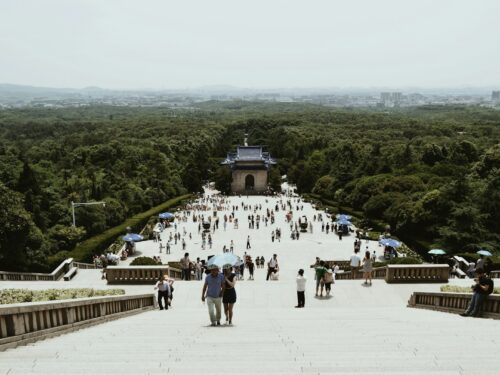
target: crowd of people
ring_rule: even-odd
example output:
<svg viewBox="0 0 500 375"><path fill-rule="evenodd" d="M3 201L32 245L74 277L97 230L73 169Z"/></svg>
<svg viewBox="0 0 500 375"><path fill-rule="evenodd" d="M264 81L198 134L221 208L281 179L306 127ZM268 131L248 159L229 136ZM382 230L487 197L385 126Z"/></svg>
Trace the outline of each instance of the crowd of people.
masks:
<svg viewBox="0 0 500 375"><path fill-rule="evenodd" d="M243 280L254 280L254 269L266 268L266 280L279 280L280 267L278 261L278 255L274 254L266 260L263 254L255 257L249 254L255 250L252 238L253 230L269 228L272 243L281 241L283 230L276 223L277 215L285 215L285 227L290 229L289 233L291 240L300 240L304 232L312 233L314 227L326 234L335 233L342 235L343 231L331 220L331 216L324 213L316 213L310 217L302 215L303 205L299 197L279 197L269 208L268 199L265 200L266 205L258 204L233 204L231 198L219 196L204 196L184 210L176 213L176 221L157 225L160 235L154 237L159 244L161 254L163 249L169 255L172 247L184 251L184 256L179 261L183 280L196 280L203 281L202 298L207 304L211 325L220 325L223 310L227 324L232 324L236 298L236 282ZM350 269L351 278L356 279L362 272L363 285L371 287L374 264L377 260L376 250L370 251L368 246L369 236L366 230L357 230L353 246L353 253L340 271L341 265L318 258L310 268L314 268L314 289L316 298L330 297L338 274ZM244 211L250 233L243 243L244 253L241 247L235 248L235 242L232 238L222 246L221 252L242 254L240 263L221 269L207 265L211 255L207 255L207 260L198 257L192 261L186 250L199 243L202 251L213 249L214 238L219 236L220 231L226 232L229 228L238 229L237 211ZM296 308L304 308L306 304L306 287L307 279L303 269L299 269L296 278L297 303ZM198 233L187 232L182 223L190 220L197 224ZM478 296L473 299L472 308L466 315L475 315L477 306L482 303L482 297ZM156 285L163 298L166 292L171 304L171 287ZM166 238L167 249L162 246L162 231L170 225L172 229ZM389 256L394 257L399 256L394 248ZM483 285L484 279L477 283ZM228 211L220 215L221 210ZM477 288L477 293L481 294L481 290Z"/></svg>

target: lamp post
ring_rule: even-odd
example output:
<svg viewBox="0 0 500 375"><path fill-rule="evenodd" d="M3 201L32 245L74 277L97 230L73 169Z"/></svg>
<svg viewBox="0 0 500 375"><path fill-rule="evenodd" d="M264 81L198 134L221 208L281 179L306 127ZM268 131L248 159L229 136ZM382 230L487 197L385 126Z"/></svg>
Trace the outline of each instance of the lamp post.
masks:
<svg viewBox="0 0 500 375"><path fill-rule="evenodd" d="M76 227L75 211L75 207L85 206L96 205L102 205L104 208L106 204L104 201L94 202L75 202L71 201L72 212L73 226L74 227Z"/></svg>

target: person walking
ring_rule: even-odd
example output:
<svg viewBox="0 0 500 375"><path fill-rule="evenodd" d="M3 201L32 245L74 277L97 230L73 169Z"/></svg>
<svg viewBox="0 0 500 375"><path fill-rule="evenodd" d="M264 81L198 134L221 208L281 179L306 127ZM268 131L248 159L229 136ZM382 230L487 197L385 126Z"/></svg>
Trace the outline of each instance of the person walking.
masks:
<svg viewBox="0 0 500 375"><path fill-rule="evenodd" d="M327 268L325 273L324 276L324 283L326 296L330 296L331 292L331 286L334 281L333 269Z"/></svg>
<svg viewBox="0 0 500 375"><path fill-rule="evenodd" d="M170 286L168 282L169 281L164 280L164 276L161 276L155 285L154 289L159 291L158 292L158 301L159 309L162 310L168 310L168 308L169 302L168 302ZM164 301L165 307L163 304Z"/></svg>
<svg viewBox="0 0 500 375"><path fill-rule="evenodd" d="M351 276L352 279L356 279L354 278L356 277L361 264L361 259L359 255L358 254L359 250L357 249L355 249L354 254L352 254L350 258Z"/></svg>
<svg viewBox="0 0 500 375"><path fill-rule="evenodd" d="M369 281L369 285L372 285L372 277L373 265L373 261L371 257L370 251L365 251L365 256L363 260L363 271L365 280L364 285L368 284L368 279Z"/></svg>
<svg viewBox="0 0 500 375"><path fill-rule="evenodd" d="M195 268L196 280L201 281L202 279L202 270L203 266L201 261L199 257L198 257L196 261Z"/></svg>
<svg viewBox="0 0 500 375"><path fill-rule="evenodd" d="M206 276L204 285L202 291L202 302L207 301L207 306L211 323L211 327L212 326L220 325L221 313L221 303L223 291L223 284L225 279L223 274L219 272L219 268L216 266L212 266L210 273Z"/></svg>
<svg viewBox="0 0 500 375"><path fill-rule="evenodd" d="M305 288L307 279L302 275L304 275L304 271L303 269L299 269L297 279L296 277L297 293L297 298L298 302L296 307L294 308L304 308L305 306Z"/></svg>
<svg viewBox="0 0 500 375"><path fill-rule="evenodd" d="M320 296L323 297L324 281L324 276L326 272L325 264L323 260L319 261L319 265L315 267L316 283L316 293L315 295L317 298L319 289L321 288Z"/></svg>
<svg viewBox="0 0 500 375"><path fill-rule="evenodd" d="M246 264L249 271L249 276L248 280L254 280L254 263L251 257L252 256L247 256Z"/></svg>
<svg viewBox="0 0 500 375"><path fill-rule="evenodd" d="M171 279L166 273L164 276L164 281L168 283L169 288L168 293L168 306L171 307L173 296L174 289L173 285L175 281L172 277Z"/></svg>
<svg viewBox="0 0 500 375"><path fill-rule="evenodd" d="M250 249L251 248L250 241L250 237L248 234L247 238L246 249Z"/></svg>
<svg viewBox="0 0 500 375"><path fill-rule="evenodd" d="M189 258L189 253L186 252L183 258L181 258L180 263L182 270L182 279L188 281L190 280L191 266L191 262Z"/></svg>
<svg viewBox="0 0 500 375"><path fill-rule="evenodd" d="M224 311L226 319L226 324L232 325L233 312L233 308L237 298L235 289L236 279L235 274L231 272L231 267L226 267L228 268L224 268L224 277L223 296L222 300L224 307Z"/></svg>
<svg viewBox="0 0 500 375"><path fill-rule="evenodd" d="M478 317L481 312L481 308L485 300L489 294L493 293L494 287L494 282L489 278L485 275L484 269L480 268L476 268L476 273L475 284L471 287L473 291L473 295L471 299L470 303L466 311L460 315L465 317L469 316Z"/></svg>
<svg viewBox="0 0 500 375"><path fill-rule="evenodd" d="M276 273L278 269L278 267L277 254L273 254L273 256L268 263L268 270L266 278L266 281L268 281L272 273Z"/></svg>

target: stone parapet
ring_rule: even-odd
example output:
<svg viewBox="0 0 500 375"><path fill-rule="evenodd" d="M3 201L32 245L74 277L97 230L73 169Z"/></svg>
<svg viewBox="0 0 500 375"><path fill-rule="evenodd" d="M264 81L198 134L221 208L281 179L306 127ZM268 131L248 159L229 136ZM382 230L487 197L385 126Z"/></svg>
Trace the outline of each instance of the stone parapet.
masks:
<svg viewBox="0 0 500 375"><path fill-rule="evenodd" d="M159 265L157 266L108 266L106 269L106 279L109 284L153 284L161 277L167 275L174 279L182 279L182 271L179 269L173 268L166 265Z"/></svg>
<svg viewBox="0 0 500 375"><path fill-rule="evenodd" d="M446 264L422 264L418 265L388 265L385 279L387 283L411 283L434 282L447 283L449 278L449 266Z"/></svg>
<svg viewBox="0 0 500 375"><path fill-rule="evenodd" d="M73 258L70 258L63 261L53 272L49 274L43 273L32 273L18 272L0 271L0 281L56 281L62 278L72 267L73 262Z"/></svg>
<svg viewBox="0 0 500 375"><path fill-rule="evenodd" d="M408 302L408 306L410 307L435 310L447 312L458 313L464 312L467 308L471 300L472 293L433 292L414 292L411 296ZM493 295L488 296L482 307L482 316L496 319L500 319L500 295Z"/></svg>
<svg viewBox="0 0 500 375"><path fill-rule="evenodd" d="M36 341L40 339L57 335L63 332L78 329L86 325L90 325L117 318L121 316L154 308L156 302L152 293L132 296L112 296L88 298L83 299L47 302L24 303L8 305L0 307L0 350L3 350Z"/></svg>

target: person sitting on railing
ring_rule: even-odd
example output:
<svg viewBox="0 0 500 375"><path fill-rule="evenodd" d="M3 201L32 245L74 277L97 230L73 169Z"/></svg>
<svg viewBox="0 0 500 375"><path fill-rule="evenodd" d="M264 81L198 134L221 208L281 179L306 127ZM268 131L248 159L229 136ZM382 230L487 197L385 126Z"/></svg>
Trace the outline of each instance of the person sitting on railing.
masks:
<svg viewBox="0 0 500 375"><path fill-rule="evenodd" d="M476 283L471 287L473 290L473 295L470 303L468 308L465 312L459 315L466 317L469 316L478 317L481 311L481 308L487 296L493 292L494 286L493 280L489 279L485 274L483 268L477 268L476 271L476 278L474 279Z"/></svg>

